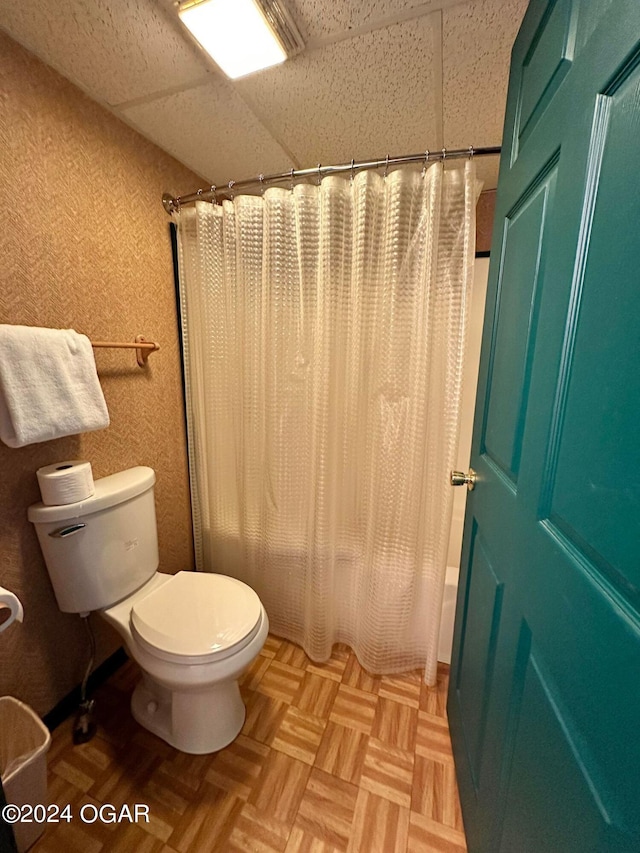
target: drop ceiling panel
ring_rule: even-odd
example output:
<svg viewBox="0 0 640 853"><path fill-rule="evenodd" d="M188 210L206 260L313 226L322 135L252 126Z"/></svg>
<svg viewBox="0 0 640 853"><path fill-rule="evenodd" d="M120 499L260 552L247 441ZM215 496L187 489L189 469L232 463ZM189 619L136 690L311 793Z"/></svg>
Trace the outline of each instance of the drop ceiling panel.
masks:
<svg viewBox="0 0 640 853"><path fill-rule="evenodd" d="M307 167L320 162L327 164L390 154L412 153L437 144L433 32L428 16L303 53L282 65L236 82L238 91L276 138L284 142L300 167Z"/></svg>
<svg viewBox="0 0 640 853"><path fill-rule="evenodd" d="M131 124L179 160L212 183L220 184L263 173L284 171L294 166L288 156L260 123L229 84L212 76L211 82L145 103L123 109L122 113ZM189 192L196 188L190 187L181 191Z"/></svg>
<svg viewBox="0 0 640 853"><path fill-rule="evenodd" d="M306 39L319 39L329 37L335 34L368 25L397 13L402 13L413 8L431 7L437 8L439 0L375 0L343 0L343 2L327 2L327 0L290 0L289 7L297 25Z"/></svg>
<svg viewBox="0 0 640 853"><path fill-rule="evenodd" d="M153 0L22 0L0 0L0 25L10 35L96 99L110 105L132 100L169 88L174 88L201 81L207 73L207 67L193 46L181 34L166 12Z"/></svg>
<svg viewBox="0 0 640 853"><path fill-rule="evenodd" d="M286 0L287 7L291 12L305 40L317 47L317 42L331 41L351 35L358 35L368 30L410 19L452 6L466 0Z"/></svg>
<svg viewBox="0 0 640 853"><path fill-rule="evenodd" d="M443 44L443 121L445 146L452 148L501 144L511 49L529 0L476 0L443 10L442 34Z"/></svg>

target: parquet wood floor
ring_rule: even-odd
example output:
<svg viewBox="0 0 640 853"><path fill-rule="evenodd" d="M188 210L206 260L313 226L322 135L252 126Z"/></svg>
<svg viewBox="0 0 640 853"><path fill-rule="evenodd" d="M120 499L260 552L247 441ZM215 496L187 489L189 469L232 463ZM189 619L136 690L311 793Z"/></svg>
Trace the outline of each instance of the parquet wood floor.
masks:
<svg viewBox="0 0 640 853"><path fill-rule="evenodd" d="M299 647L270 635L261 654L241 680L248 713L242 733L230 746L211 756L193 756L180 753L135 723L129 711L129 696L140 674L130 661L96 692L99 734L86 745L71 744L71 719L55 730L48 758L49 800L61 807L70 802L74 820L49 826L33 849L37 853L130 853L237 853L464 853L466 849L445 709L449 667L440 666L437 687L426 689L418 672L392 677L373 676L364 671L349 648L335 647L332 659L324 665L313 664ZM78 816L83 804L149 805L149 823L83 823Z"/></svg>

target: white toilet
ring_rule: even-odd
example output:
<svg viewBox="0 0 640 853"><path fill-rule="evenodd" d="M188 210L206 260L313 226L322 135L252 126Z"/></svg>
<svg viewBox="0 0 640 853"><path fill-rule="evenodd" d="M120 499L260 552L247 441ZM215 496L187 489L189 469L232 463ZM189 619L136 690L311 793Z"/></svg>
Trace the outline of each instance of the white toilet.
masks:
<svg viewBox="0 0 640 853"><path fill-rule="evenodd" d="M95 481L95 495L81 502L60 506L32 505L27 518L34 523L60 610L84 614L97 610L122 636L129 652L143 670L143 679L132 695L132 715L142 725L181 751L202 755L220 749L232 741L242 728L246 712L238 684L238 678L260 652L268 633L268 617L256 593L244 583L226 576L199 572L180 572L174 576L158 573L158 548L154 498L155 472L149 467L136 467Z"/></svg>

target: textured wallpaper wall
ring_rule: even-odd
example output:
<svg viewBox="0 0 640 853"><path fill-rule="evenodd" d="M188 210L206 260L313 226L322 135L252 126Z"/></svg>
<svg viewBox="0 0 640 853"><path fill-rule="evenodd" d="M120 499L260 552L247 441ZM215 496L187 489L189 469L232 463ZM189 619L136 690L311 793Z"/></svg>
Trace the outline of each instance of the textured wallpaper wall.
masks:
<svg viewBox="0 0 640 853"><path fill-rule="evenodd" d="M193 560L179 350L168 219L159 201L163 191L187 192L203 181L126 126L0 32L0 196L2 211L0 230L0 322L77 329L95 339L132 340L138 333L160 342L162 351L151 356L147 370L138 369L132 350L97 350L98 371L111 417L110 429L12 450L0 442L0 584L18 593L24 605L24 624L12 626L0 635L0 694L12 694L45 714L82 679L86 658L86 640L79 617L59 613L33 528L26 520L27 506L40 499L35 472L40 466L68 458L87 458L97 478L138 464L153 466L157 474L156 501L160 539L161 570L171 572L193 567ZM110 628L93 618L98 632L100 661L121 645Z"/></svg>
<svg viewBox="0 0 640 853"><path fill-rule="evenodd" d="M476 251L483 253L489 252L491 247L495 209L496 193L495 189L481 193L478 203L476 213Z"/></svg>

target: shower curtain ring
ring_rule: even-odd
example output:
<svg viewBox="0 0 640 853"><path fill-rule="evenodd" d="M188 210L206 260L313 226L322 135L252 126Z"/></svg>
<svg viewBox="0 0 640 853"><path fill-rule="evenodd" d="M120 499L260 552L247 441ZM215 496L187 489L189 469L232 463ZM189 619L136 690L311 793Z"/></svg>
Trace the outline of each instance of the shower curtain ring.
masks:
<svg viewBox="0 0 640 853"><path fill-rule="evenodd" d="M475 151L474 152L474 147L472 144L469 148L469 159L473 159Z"/></svg>
<svg viewBox="0 0 640 853"><path fill-rule="evenodd" d="M214 204L217 204L217 189L216 185L211 185L210 188L209 193L212 195Z"/></svg>
<svg viewBox="0 0 640 853"><path fill-rule="evenodd" d="M260 187L261 195L264 195L265 190L264 185L264 175L262 172L259 176Z"/></svg>
<svg viewBox="0 0 640 853"><path fill-rule="evenodd" d="M292 166L290 173L290 189L293 193L294 187L294 174L295 170Z"/></svg>
<svg viewBox="0 0 640 853"><path fill-rule="evenodd" d="M428 148L425 153L425 159L423 168L422 173L423 177L425 175L428 167L429 158L430 154L430 150Z"/></svg>
<svg viewBox="0 0 640 853"><path fill-rule="evenodd" d="M444 164L447 154L446 148L443 147L441 157L443 165Z"/></svg>
<svg viewBox="0 0 640 853"><path fill-rule="evenodd" d="M389 155L387 154L385 158L384 178L386 179L388 174L389 159Z"/></svg>
<svg viewBox="0 0 640 853"><path fill-rule="evenodd" d="M353 158L352 157L351 164L351 182L353 182L354 178L355 162Z"/></svg>
<svg viewBox="0 0 640 853"><path fill-rule="evenodd" d="M234 197L233 188L235 184L235 180L229 180L228 185L229 193L231 201L233 201Z"/></svg>
<svg viewBox="0 0 640 853"><path fill-rule="evenodd" d="M317 166L318 176L318 180L317 185L320 186L321 184L322 176L321 169L321 165L319 162Z"/></svg>

